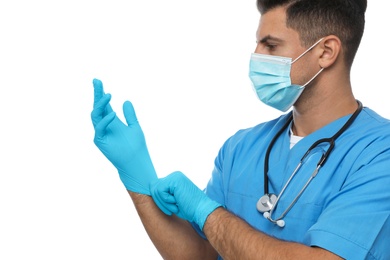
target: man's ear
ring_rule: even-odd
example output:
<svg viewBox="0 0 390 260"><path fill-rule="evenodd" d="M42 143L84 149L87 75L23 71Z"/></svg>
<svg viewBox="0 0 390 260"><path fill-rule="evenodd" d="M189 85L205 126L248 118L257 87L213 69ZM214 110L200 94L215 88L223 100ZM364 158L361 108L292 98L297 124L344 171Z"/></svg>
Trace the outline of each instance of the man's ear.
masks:
<svg viewBox="0 0 390 260"><path fill-rule="evenodd" d="M330 35L325 37L324 38L319 45L320 45L322 53L319 60L319 65L323 68L327 68L333 65L336 61L336 60L341 58L341 42L339 38L334 35Z"/></svg>

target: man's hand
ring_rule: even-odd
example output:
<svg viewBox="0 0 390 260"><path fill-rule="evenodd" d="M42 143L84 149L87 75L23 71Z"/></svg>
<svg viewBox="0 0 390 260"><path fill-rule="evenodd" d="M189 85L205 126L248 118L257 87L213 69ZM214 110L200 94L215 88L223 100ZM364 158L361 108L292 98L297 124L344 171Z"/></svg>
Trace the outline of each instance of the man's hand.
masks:
<svg viewBox="0 0 390 260"><path fill-rule="evenodd" d="M123 111L127 124L124 124L116 115L109 103L111 98L111 94L105 94L103 88L102 82L97 79L93 79L94 93L94 104L91 116L92 121L95 131L94 143L106 157L117 169L123 183L128 190L138 193L149 195L149 186L151 181L155 181L157 177L156 173L148 152L143 132L139 124L132 104L128 101L124 102L123 107Z"/></svg>
<svg viewBox="0 0 390 260"><path fill-rule="evenodd" d="M188 221L196 223L203 231L203 227L208 216L217 208L223 206L212 200L190 180L181 172L174 172L164 178L162 178L151 184L150 192L157 206L167 215L175 214L180 217Z"/></svg>

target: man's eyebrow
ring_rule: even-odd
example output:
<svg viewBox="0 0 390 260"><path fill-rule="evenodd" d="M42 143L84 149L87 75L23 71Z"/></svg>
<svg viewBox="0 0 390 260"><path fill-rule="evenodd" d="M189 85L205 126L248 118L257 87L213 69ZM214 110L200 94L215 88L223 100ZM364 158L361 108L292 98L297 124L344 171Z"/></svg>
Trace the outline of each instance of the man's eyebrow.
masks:
<svg viewBox="0 0 390 260"><path fill-rule="evenodd" d="M261 43L265 43L270 40L275 41L282 42L282 40L280 38L274 37L270 35L268 35L264 37L257 42Z"/></svg>

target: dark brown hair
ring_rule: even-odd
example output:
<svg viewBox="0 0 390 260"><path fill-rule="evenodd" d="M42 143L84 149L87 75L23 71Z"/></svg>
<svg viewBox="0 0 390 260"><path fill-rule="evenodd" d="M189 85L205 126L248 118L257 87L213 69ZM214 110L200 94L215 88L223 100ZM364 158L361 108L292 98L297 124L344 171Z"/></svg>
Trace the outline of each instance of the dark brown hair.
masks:
<svg viewBox="0 0 390 260"><path fill-rule="evenodd" d="M270 10L277 7L286 7L286 26L295 30L299 33L302 45L308 47L324 36L333 35L337 36L342 43L345 55L345 61L347 66L351 67L363 35L365 22L365 13L367 6L367 0L257 0L257 7L260 13L264 14Z"/></svg>

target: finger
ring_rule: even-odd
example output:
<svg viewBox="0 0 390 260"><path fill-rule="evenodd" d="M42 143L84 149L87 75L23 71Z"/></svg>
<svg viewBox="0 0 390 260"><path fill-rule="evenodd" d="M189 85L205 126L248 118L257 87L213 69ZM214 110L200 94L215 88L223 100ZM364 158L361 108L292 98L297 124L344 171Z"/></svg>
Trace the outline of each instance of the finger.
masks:
<svg viewBox="0 0 390 260"><path fill-rule="evenodd" d="M103 84L101 80L95 78L94 80L93 78L94 96L94 107L104 95L104 93ZM107 114L112 112L113 111L110 105L109 105L106 107L106 111L105 111Z"/></svg>
<svg viewBox="0 0 390 260"><path fill-rule="evenodd" d="M96 104L94 104L94 108L92 112L91 113L91 117L93 125L96 126L102 119L106 114L105 112L108 105L111 99L111 95L109 94L104 94Z"/></svg>
<svg viewBox="0 0 390 260"><path fill-rule="evenodd" d="M135 125L133 124L138 124L138 122L133 105L132 104L130 101L125 101L123 105L123 110L126 121L128 126Z"/></svg>
<svg viewBox="0 0 390 260"><path fill-rule="evenodd" d="M106 130L109 124L114 120L116 115L115 112L112 112L106 116L96 125L95 130L95 139L101 139L105 136Z"/></svg>
<svg viewBox="0 0 390 260"><path fill-rule="evenodd" d="M161 201L167 204L176 204L176 200L174 196L174 195L171 194L167 192L159 191L159 197Z"/></svg>
<svg viewBox="0 0 390 260"><path fill-rule="evenodd" d="M173 214L177 214L179 210L176 204L176 202L172 195L171 197L170 195L171 199L167 200L162 198L160 195L161 194L154 194L154 196L152 195L153 198L156 204L165 214L170 215L173 213ZM172 201L174 203L169 203Z"/></svg>
<svg viewBox="0 0 390 260"><path fill-rule="evenodd" d="M179 210L177 207L176 198L175 200L174 196L165 191L167 190L166 186L166 182L165 178L162 178L150 184L150 193L157 206L162 210L165 214L170 215L173 213L176 214Z"/></svg>
<svg viewBox="0 0 390 260"><path fill-rule="evenodd" d="M94 78L96 79L93 79L94 95L94 108L96 104L100 99L101 99L104 94L102 82L98 79Z"/></svg>
<svg viewBox="0 0 390 260"><path fill-rule="evenodd" d="M173 212L168 209L163 202L160 201L158 197L153 197L155 203L160 210L167 215L169 215L169 216L173 214Z"/></svg>

